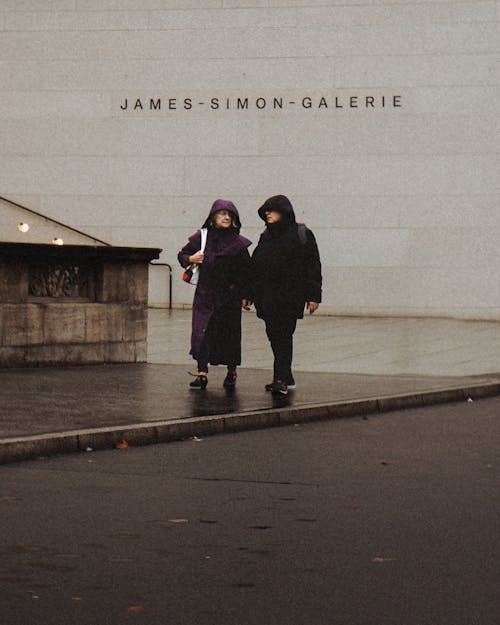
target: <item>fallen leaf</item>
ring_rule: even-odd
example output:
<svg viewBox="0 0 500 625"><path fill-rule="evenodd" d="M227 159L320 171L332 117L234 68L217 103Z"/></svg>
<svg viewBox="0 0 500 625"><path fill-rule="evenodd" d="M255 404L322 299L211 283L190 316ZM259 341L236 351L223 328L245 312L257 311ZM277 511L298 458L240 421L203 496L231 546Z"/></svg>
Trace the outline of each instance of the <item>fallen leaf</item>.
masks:
<svg viewBox="0 0 500 625"><path fill-rule="evenodd" d="M120 441L116 443L116 448L119 449L128 449L129 447L129 446L128 442L124 440L120 440Z"/></svg>
<svg viewBox="0 0 500 625"><path fill-rule="evenodd" d="M126 540L137 540L143 537L140 533L122 532L115 532L111 534L110 533L110 537L115 539Z"/></svg>
<svg viewBox="0 0 500 625"><path fill-rule="evenodd" d="M80 597L76 597L76 596L71 598L73 602L81 602L82 600L82 598Z"/></svg>
<svg viewBox="0 0 500 625"><path fill-rule="evenodd" d="M129 606L127 611L128 611L129 614L136 614L143 613L145 612L145 608L143 606L137 605L139 606Z"/></svg>
<svg viewBox="0 0 500 625"><path fill-rule="evenodd" d="M189 520L184 518L178 518L174 519L168 519L166 522L166 523L177 524L189 523Z"/></svg>
<svg viewBox="0 0 500 625"><path fill-rule="evenodd" d="M0 499L0 503L7 502L19 501L19 497L15 496L1 496Z"/></svg>
<svg viewBox="0 0 500 625"><path fill-rule="evenodd" d="M380 556L376 556L370 561L373 563L380 563L391 562L397 560L394 558L388 558Z"/></svg>

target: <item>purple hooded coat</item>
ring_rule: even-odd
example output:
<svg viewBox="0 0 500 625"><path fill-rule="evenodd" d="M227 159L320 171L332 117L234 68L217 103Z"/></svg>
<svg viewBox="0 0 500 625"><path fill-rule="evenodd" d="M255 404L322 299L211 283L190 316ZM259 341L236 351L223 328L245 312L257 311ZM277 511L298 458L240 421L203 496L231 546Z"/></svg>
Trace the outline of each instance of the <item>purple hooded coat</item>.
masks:
<svg viewBox="0 0 500 625"><path fill-rule="evenodd" d="M250 269L250 257L247 248L252 244L249 240L239 234L241 225L237 208L232 202L220 199L215 201L203 226L208 228L208 234L204 261L199 267L199 277L193 301L191 345L190 353L197 361L205 337L209 342L209 360L211 364L239 365L241 361L241 300L247 287ZM178 259L183 268L189 266L189 257L201 248L201 232L199 230L190 236L188 242L179 252ZM212 225L213 214L220 210L227 210L233 215L235 226L228 229L216 228Z"/></svg>

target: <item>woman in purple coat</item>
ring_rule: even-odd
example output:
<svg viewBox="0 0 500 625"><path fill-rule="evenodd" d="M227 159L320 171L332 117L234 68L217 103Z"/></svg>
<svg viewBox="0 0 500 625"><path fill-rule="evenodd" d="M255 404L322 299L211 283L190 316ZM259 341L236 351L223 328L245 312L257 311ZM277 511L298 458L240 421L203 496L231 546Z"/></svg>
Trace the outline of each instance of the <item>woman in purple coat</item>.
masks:
<svg viewBox="0 0 500 625"><path fill-rule="evenodd" d="M236 206L230 201L218 199L214 203L205 222L202 227L208 229L207 241L204 253L199 252L201 245L201 234L200 229L189 237L188 243L179 251L178 259L184 269L193 263L198 265L199 276L193 302L191 345L190 353L197 362L198 374L189 386L194 389L205 389L208 382L207 376L209 363L213 365L223 364L227 366L227 374L223 384L225 388L233 388L236 383L236 368L241 362L241 314L242 300L249 277L250 265L250 257L247 248L252 244L249 240L239 234L241 224Z"/></svg>

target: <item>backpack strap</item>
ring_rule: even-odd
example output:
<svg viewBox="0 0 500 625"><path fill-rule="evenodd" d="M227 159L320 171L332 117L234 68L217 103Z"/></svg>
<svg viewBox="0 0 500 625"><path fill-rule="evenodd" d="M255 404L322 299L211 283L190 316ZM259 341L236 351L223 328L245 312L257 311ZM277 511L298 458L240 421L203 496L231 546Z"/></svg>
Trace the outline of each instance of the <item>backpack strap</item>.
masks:
<svg viewBox="0 0 500 625"><path fill-rule="evenodd" d="M296 223L298 237L301 244L301 245L305 245L307 242L307 228L305 224L303 223ZM264 237L268 237L269 233L267 229L262 232L261 236Z"/></svg>
<svg viewBox="0 0 500 625"><path fill-rule="evenodd" d="M303 223L297 223L297 231L300 243L304 246L307 242L307 233L306 235L307 228L305 224Z"/></svg>

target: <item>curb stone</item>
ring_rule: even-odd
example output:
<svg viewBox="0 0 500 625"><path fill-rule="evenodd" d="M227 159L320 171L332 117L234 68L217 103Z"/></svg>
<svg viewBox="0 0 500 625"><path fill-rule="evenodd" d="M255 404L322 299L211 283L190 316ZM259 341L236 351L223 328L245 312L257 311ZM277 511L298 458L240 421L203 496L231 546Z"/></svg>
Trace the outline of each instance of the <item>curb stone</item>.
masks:
<svg viewBox="0 0 500 625"><path fill-rule="evenodd" d="M0 439L0 464L15 462L60 454L113 449L119 441L126 440L130 447L178 441L196 436L201 437L217 434L234 433L249 430L326 420L355 417L405 409L424 407L442 403L471 400L500 395L500 381L475 385L399 394L355 400L346 400L328 403L308 404L292 407L260 410L156 422L146 422L118 427L114 426L100 427L39 435Z"/></svg>

